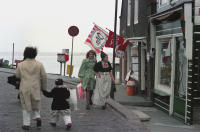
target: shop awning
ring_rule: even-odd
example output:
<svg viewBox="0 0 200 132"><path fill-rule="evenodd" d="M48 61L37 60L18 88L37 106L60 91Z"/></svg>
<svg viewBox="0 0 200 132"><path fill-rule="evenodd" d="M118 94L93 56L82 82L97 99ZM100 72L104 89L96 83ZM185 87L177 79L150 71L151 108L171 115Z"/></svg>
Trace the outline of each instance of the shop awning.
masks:
<svg viewBox="0 0 200 132"><path fill-rule="evenodd" d="M133 37L129 38L125 38L128 39L130 43L138 42L138 41L142 42L146 44L146 37Z"/></svg>

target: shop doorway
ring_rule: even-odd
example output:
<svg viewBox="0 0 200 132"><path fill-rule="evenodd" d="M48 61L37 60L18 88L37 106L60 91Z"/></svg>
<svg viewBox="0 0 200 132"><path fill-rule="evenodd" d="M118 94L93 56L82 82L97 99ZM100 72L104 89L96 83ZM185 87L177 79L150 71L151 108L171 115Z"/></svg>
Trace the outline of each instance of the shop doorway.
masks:
<svg viewBox="0 0 200 132"><path fill-rule="evenodd" d="M175 40L175 71L174 88L174 113L173 111L174 116L175 116L184 120L185 118L185 114L186 94L186 87L187 77L186 79L187 71L187 59L185 55L185 45L184 40L182 36L178 37L175 37L174 42Z"/></svg>

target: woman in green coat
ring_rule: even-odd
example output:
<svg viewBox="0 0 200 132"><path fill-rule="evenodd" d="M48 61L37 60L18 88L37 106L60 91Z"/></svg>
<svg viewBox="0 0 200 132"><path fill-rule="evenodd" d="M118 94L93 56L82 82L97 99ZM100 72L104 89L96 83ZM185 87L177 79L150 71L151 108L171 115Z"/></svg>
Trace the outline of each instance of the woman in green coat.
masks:
<svg viewBox="0 0 200 132"><path fill-rule="evenodd" d="M90 110L90 105L92 105L92 103L91 99L93 92L94 87L95 89L96 82L94 70L94 65L95 65L97 61L96 60L96 55L95 51L91 50L86 54L86 59L83 60L82 63L81 67L80 67L78 75L81 81L83 88L84 91L86 91L86 102L87 104L86 109Z"/></svg>

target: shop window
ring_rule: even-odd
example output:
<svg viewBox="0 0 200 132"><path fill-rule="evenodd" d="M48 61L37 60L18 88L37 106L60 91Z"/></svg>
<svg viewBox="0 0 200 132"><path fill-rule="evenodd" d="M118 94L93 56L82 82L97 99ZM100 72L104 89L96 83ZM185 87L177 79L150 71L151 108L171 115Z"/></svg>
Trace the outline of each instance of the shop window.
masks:
<svg viewBox="0 0 200 132"><path fill-rule="evenodd" d="M138 23L138 19L139 9L139 0L135 0L134 5L134 24L137 24Z"/></svg>
<svg viewBox="0 0 200 132"><path fill-rule="evenodd" d="M131 67L132 69L130 70L134 71L134 79L137 80L138 80L138 76L139 78L138 73L139 62L138 57L138 45L136 41L131 48Z"/></svg>
<svg viewBox="0 0 200 132"><path fill-rule="evenodd" d="M186 89L186 85L187 77L186 79L187 69L187 59L185 55L185 45L183 37L181 36L182 37L177 37L175 38L176 44L176 69L175 73L176 71L175 80L175 95L179 97L184 97L185 95Z"/></svg>
<svg viewBox="0 0 200 132"><path fill-rule="evenodd" d="M169 5L173 6L174 5L179 1L182 1L180 0L158 0L158 6L156 7L161 8Z"/></svg>
<svg viewBox="0 0 200 132"><path fill-rule="evenodd" d="M158 0L158 8L164 7L165 6L169 4L169 0Z"/></svg>
<svg viewBox="0 0 200 132"><path fill-rule="evenodd" d="M171 46L172 40L171 38L164 38L159 40L160 42L160 65L159 63L160 67L160 84L163 85L170 87L171 83L171 70L172 68L171 69L172 58L171 60L172 56L172 53L171 48L172 50Z"/></svg>
<svg viewBox="0 0 200 132"><path fill-rule="evenodd" d="M127 26L130 26L131 24L131 0L128 0L128 4L127 13Z"/></svg>

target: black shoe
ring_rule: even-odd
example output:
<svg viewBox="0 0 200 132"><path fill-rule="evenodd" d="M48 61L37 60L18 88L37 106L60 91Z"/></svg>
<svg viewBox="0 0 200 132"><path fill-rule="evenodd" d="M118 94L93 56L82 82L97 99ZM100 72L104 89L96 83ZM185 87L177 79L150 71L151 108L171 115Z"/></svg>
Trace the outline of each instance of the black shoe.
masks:
<svg viewBox="0 0 200 132"><path fill-rule="evenodd" d="M88 105L86 105L86 109L89 110L90 110L90 106Z"/></svg>
<svg viewBox="0 0 200 132"><path fill-rule="evenodd" d="M22 128L24 130L30 130L30 126L27 126L23 125Z"/></svg>
<svg viewBox="0 0 200 132"><path fill-rule="evenodd" d="M51 121L50 125L54 127L56 127L56 123L52 123Z"/></svg>
<svg viewBox="0 0 200 132"><path fill-rule="evenodd" d="M36 119L36 124L39 129L42 125L41 119L39 118Z"/></svg>
<svg viewBox="0 0 200 132"><path fill-rule="evenodd" d="M90 105L93 105L93 103L91 99L90 101Z"/></svg>
<svg viewBox="0 0 200 132"><path fill-rule="evenodd" d="M106 106L102 106L102 110L105 110L106 108Z"/></svg>
<svg viewBox="0 0 200 132"><path fill-rule="evenodd" d="M20 99L20 95L18 93L17 99L21 100Z"/></svg>

